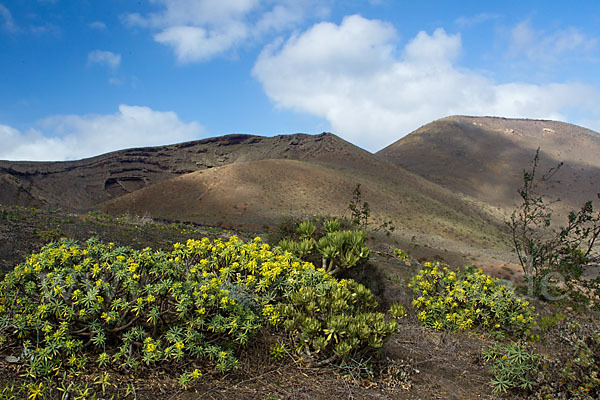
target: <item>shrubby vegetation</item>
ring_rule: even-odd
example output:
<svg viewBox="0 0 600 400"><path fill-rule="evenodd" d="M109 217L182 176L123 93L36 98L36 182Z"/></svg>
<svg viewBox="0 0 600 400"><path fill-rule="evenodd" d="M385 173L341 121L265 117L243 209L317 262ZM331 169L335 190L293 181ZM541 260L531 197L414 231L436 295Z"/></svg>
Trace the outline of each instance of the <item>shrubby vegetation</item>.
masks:
<svg viewBox="0 0 600 400"><path fill-rule="evenodd" d="M538 387L536 392L547 398L582 399L588 400L600 398L600 333L598 325L586 326L578 322L565 320L558 325L550 334L558 338L559 345L563 347L564 351L554 357L543 357L541 363L538 367Z"/></svg>
<svg viewBox="0 0 600 400"><path fill-rule="evenodd" d="M526 301L516 296L513 290L502 283L499 279L483 274L481 270L468 267L454 271L437 263L426 262L423 267L410 283L414 293L413 306L420 311L418 317L422 324L436 330L472 330L480 328L496 336L526 337L530 332L536 321L535 308Z"/></svg>
<svg viewBox="0 0 600 400"><path fill-rule="evenodd" d="M297 348L306 354L310 359L319 360L318 364L344 358L349 355L359 356L366 351L381 348L384 342L389 336L397 331L397 322L393 319L387 319L382 312L373 312L377 304L372 293L362 285L350 280L339 280L326 276L320 269L304 273L291 285L283 300L275 307L270 319L275 325L282 325L286 332L290 333ZM393 317L403 317L402 312L393 309Z"/></svg>
<svg viewBox="0 0 600 400"><path fill-rule="evenodd" d="M370 211L357 186L352 203L353 220L314 218L308 221L290 219L281 226L273 249L258 238L246 244L235 237L223 240L201 239L178 243L168 250L146 249L137 250L91 239L84 243L64 240L51 243L6 274L0 282L0 348L16 356L11 359L22 378L0 389L0 399L53 397L90 398L96 395L126 397L136 389L132 380L121 386L121 376L140 376L157 369L174 371L182 387L188 387L202 379L203 373L219 373L236 368L240 354L263 337L269 337L270 355L275 361L292 355L298 364L316 366L334 363L342 369L352 365L367 368L370 353L378 350L398 329L398 321L408 313L403 306L395 302L385 314L378 306L373 293L356 281L335 278L339 273L367 261L370 255L365 232L359 227L366 227ZM600 397L600 340L597 328L583 327L564 313L538 318L533 306L515 294L511 287L471 266L456 270L438 263L425 263L411 281L414 312L421 324L433 330L474 331L499 340L482 352L492 377L491 383L494 393L558 399L592 399ZM553 229L543 221L543 235L530 220L527 232L533 240L526 248L547 261L546 267L531 268L542 285L557 271L566 277L565 285L543 293L561 296L568 290L572 306L588 307L598 285L579 279L590 254L573 237L560 231L571 247L551 247L546 241ZM569 219L572 233L592 244L598 235L590 204ZM0 220L12 221L35 212L20 208L17 212L0 212ZM393 253L409 267L417 263L397 248ZM551 263L542 254L549 249L561 255ZM529 203L531 215L543 216L535 201ZM109 217L106 222L120 224L120 218ZM88 218L104 221L103 217L90 214Z"/></svg>
<svg viewBox="0 0 600 400"><path fill-rule="evenodd" d="M200 378L204 369L228 370L236 367L238 350L253 340L259 331L269 326L279 327L290 335L291 345L311 361L330 362L380 348L384 340L397 330L396 321L374 311L376 303L369 290L351 280L340 281L289 253L271 249L258 238L246 244L234 236L227 240L188 240L186 244L176 243L171 251L120 247L91 239L83 244L63 239L49 244L6 275L0 285L0 331L2 344L11 343L21 348L20 366L28 381L29 396L36 399L55 390L82 391L91 389L72 385L87 370L96 371L102 391L111 386L111 370L134 372L149 366L170 364L182 371L179 382L185 387ZM393 314L400 316L396 306Z"/></svg>
<svg viewBox="0 0 600 400"><path fill-rule="evenodd" d="M366 231L368 227L371 214L370 206L368 202L364 201L362 197L361 184L358 183L352 193L352 198L348 205L348 209L350 212L350 222L356 227ZM384 220L381 224L373 229L375 231L383 231L389 237L396 229L392 220Z"/></svg>
<svg viewBox="0 0 600 400"><path fill-rule="evenodd" d="M523 184L519 189L521 204L508 221L514 247L528 285L528 294L545 300L560 301L552 304L560 309L568 305L567 311L597 309L599 305L600 277L593 279L583 279L583 272L597 256L595 252L600 234L600 213L594 211L592 201L588 201L578 210L569 212L566 225L556 226L552 219L552 203L540 191L541 185L550 182L562 166L562 162L541 176L537 170L541 153L538 148L531 169L523 172ZM538 331L542 336L540 341L548 346L545 350L543 345L536 346L525 341L497 343L485 349L482 354L493 377L491 382L494 392L516 394L539 399L596 399L600 397L600 335L595 317L591 314L588 320L576 320L562 313L554 313L540 318Z"/></svg>
<svg viewBox="0 0 600 400"><path fill-rule="evenodd" d="M365 232L361 230L341 230L340 222L335 219L329 219L322 222L320 229L311 221L301 221L296 228L297 238L286 238L279 241L278 246L282 249L290 252L303 259L309 260L316 253L320 254L322 268L330 274L335 275L347 269L360 264L368 260L370 253Z"/></svg>
<svg viewBox="0 0 600 400"><path fill-rule="evenodd" d="M595 298L600 292L600 280L590 281L582 281L583 269L591 259L600 234L600 212L594 212L592 200L586 202L579 211L570 211L566 225L556 227L552 222L552 203L540 193L540 186L549 182L561 168L562 162L541 176L537 170L540 156L539 147L532 162L531 169L523 172L523 184L518 190L522 203L507 222L510 229L513 245L529 287L529 294L552 300L566 298L573 298L584 306L597 306Z"/></svg>
<svg viewBox="0 0 600 400"><path fill-rule="evenodd" d="M496 393L516 392L536 398L559 399L571 399L592 400L600 397L600 334L596 331L585 331L578 322L563 322L553 333L559 340L566 350L553 357L536 353L532 346L522 343L494 344L483 351L483 357L489 364L489 369L493 377L491 383Z"/></svg>
<svg viewBox="0 0 600 400"><path fill-rule="evenodd" d="M489 370L493 377L491 381L494 393L505 392L511 390L520 389L523 391L531 391L537 383L537 367L540 359L539 355L533 352L525 344L514 342L510 342L506 344L496 344L485 349L482 353L483 359L489 362Z"/></svg>
<svg viewBox="0 0 600 400"><path fill-rule="evenodd" d="M362 199L361 184L357 184L357 185L353 191L352 198L348 205L348 208L351 214L350 220L354 225L363 229L366 229L370 215L370 208L369 203Z"/></svg>
<svg viewBox="0 0 600 400"><path fill-rule="evenodd" d="M540 318L539 328L536 322L538 317L533 306L519 297L500 280L489 276L471 267L454 271L444 266L427 262L410 283L414 293L413 305L418 311L418 317L422 324L435 330L466 331L476 329L497 338L511 339L497 342L483 350L482 357L487 363L492 378L490 382L495 393L512 393L534 398L596 400L600 395L600 335L597 324L592 323L582 324L560 313ZM538 352L534 343L550 340L551 351L547 354Z"/></svg>

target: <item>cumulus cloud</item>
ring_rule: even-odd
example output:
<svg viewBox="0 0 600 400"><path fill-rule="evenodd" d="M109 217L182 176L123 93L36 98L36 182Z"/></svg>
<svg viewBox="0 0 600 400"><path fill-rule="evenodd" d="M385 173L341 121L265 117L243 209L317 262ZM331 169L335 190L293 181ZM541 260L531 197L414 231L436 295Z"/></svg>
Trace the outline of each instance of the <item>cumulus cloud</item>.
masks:
<svg viewBox="0 0 600 400"><path fill-rule="evenodd" d="M201 27L191 26L178 26L170 27L155 35L154 38L159 43L171 46L176 55L178 60L183 63L207 60L230 49L245 38L247 34L247 28L242 24L229 24L225 28L218 31L214 30L208 30Z"/></svg>
<svg viewBox="0 0 600 400"><path fill-rule="evenodd" d="M136 13L125 15L122 19L127 26L146 28L156 31L153 36L155 41L171 48L180 63L186 63L204 61L233 50L248 42L269 33L292 29L308 15L324 16L329 9L316 0L272 0L268 1L250 0L232 0L228 1L210 0L156 0L162 7L161 11L144 15Z"/></svg>
<svg viewBox="0 0 600 400"><path fill-rule="evenodd" d="M355 15L344 18L340 25L327 22L317 24L301 34L294 35L285 41L274 42L262 51L253 69L253 74L276 106L318 116L328 120L334 132L360 146L373 151L378 150L426 123L438 118L454 114L560 119L568 119L568 110L572 106L598 113L596 105L600 99L597 92L585 85L557 83L538 85L517 82L497 83L480 73L457 66L462 51L461 36L438 29L432 33L420 32L400 50L397 45L397 36L393 27L387 23Z"/></svg>
<svg viewBox="0 0 600 400"><path fill-rule="evenodd" d="M106 115L60 115L47 118L37 123L35 127L23 132L6 125L0 125L0 142L4 144L0 148L0 159L17 160L51 160L56 161L78 159L92 156L124 148L158 145L194 140L204 133L204 128L196 122L183 123L174 112L155 111L147 107L120 105L117 113Z"/></svg>
<svg viewBox="0 0 600 400"><path fill-rule="evenodd" d="M509 56L518 57L523 55L531 61L538 62L550 62L558 60L561 57L567 55L588 54L597 49L598 43L598 39L593 37L588 37L575 27L571 27L553 32L546 32L542 30L537 30L533 28L529 20L525 20L516 25L510 32L510 41Z"/></svg>
<svg viewBox="0 0 600 400"><path fill-rule="evenodd" d="M89 65L93 64L97 64L107 66L113 70L118 68L121 62L121 55L109 51L97 50L88 53L87 61Z"/></svg>

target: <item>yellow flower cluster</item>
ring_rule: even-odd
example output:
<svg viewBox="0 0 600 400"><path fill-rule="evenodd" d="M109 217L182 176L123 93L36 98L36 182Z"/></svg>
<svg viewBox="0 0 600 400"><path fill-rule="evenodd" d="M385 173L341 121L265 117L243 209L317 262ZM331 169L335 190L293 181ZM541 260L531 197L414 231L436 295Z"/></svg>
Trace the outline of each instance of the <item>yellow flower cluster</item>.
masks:
<svg viewBox="0 0 600 400"><path fill-rule="evenodd" d="M436 330L470 330L478 327L501 334L507 334L519 336L528 334L535 323L536 314L534 309L529 303L518 298L513 291L497 279L485 274L479 269L468 267L454 271L445 266L435 263L426 262L408 286L416 293L412 303L415 308L422 310L417 314L421 323Z"/></svg>
<svg viewBox="0 0 600 400"><path fill-rule="evenodd" d="M218 369L224 371L234 367L236 347L246 344L266 323L280 329L291 316L282 311L281 304L290 305L291 296L304 288L321 286L323 305L308 304L306 309L317 318L323 313L327 314L315 334L325 341L322 354L334 350L342 355L360 346L380 347L383 341L395 328L395 323L385 321L383 314L371 313L376 304L370 291L352 281L338 280L288 252L272 249L258 238L246 243L234 236L227 239L191 239L184 243L175 243L170 250L134 249L92 239L83 245L67 240L51 243L19 265L0 282L0 320L15 327L21 345L34 346L35 359L48 360L43 368L36 364L33 373L42 378L46 371L63 372L70 368L82 368L89 359L102 366L133 368L139 365L204 357ZM199 377L199 371L183 374L180 381L185 385ZM93 357L85 356L91 348ZM349 334L344 326L354 329ZM322 344L315 342L314 350Z"/></svg>

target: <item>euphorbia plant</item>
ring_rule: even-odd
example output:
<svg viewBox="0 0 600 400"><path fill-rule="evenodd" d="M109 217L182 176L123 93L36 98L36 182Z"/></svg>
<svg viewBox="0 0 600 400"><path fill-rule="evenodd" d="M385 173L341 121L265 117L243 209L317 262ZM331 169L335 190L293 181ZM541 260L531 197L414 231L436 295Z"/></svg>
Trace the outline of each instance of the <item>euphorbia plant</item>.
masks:
<svg viewBox="0 0 600 400"><path fill-rule="evenodd" d="M322 268L333 276L346 269L350 268L368 260L370 253L369 248L366 244L367 239L364 231L360 230L340 230L340 224L338 220L334 219L330 219L323 222L323 230L324 234L319 238L315 239L316 226L311 221L304 221L299 224L297 230L300 240L285 239L279 242L279 247L292 253L301 258L305 258L313 253L313 250L317 250L321 257Z"/></svg>

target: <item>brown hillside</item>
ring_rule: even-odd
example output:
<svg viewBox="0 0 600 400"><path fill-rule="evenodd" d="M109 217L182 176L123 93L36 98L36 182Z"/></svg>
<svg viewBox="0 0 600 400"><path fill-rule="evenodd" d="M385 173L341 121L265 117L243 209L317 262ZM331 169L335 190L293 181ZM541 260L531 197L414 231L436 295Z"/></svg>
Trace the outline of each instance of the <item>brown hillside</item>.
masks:
<svg viewBox="0 0 600 400"><path fill-rule="evenodd" d="M296 134L265 137L246 135L231 135L172 145L122 150L82 160L63 162L22 162L0 161L0 202L6 204L59 208L78 211L89 209L102 202L134 191L160 181L191 172L238 162L267 159L328 160L343 163L347 157L354 161L372 155L331 134L324 133L319 135Z"/></svg>
<svg viewBox="0 0 600 400"><path fill-rule="evenodd" d="M234 225L259 228L279 221L282 216L292 215L303 216L316 214L337 216L347 214L347 206L357 182L361 184L364 198L371 204L373 220L391 219L406 235L423 235L490 246L499 239L499 223L476 206L469 203L438 186L371 155L371 163L352 165L347 158L345 167L337 163L288 160L265 160L232 164L188 174L158 183L138 191L107 202L100 207L108 213L141 215L206 223Z"/></svg>
<svg viewBox="0 0 600 400"><path fill-rule="evenodd" d="M558 182L545 188L550 197L561 199L559 212L564 216L565 210L579 207L586 201L595 198L600 189L600 134L578 126L555 121L477 117L452 116L429 123L377 153L382 157L427 179L457 192L461 192L486 203L499 207L506 213L512 209L518 200L517 189L522 182L523 169L528 169L537 148L541 147L541 165L539 171L543 172L563 161L564 165L555 177Z"/></svg>
<svg viewBox="0 0 600 400"><path fill-rule="evenodd" d="M0 161L0 202L77 211L100 208L110 213L127 213L209 224L251 227L259 230L265 225L271 225L287 215L344 214L356 183L362 184L364 199L371 204L372 222L391 221L398 229L395 238L406 244L419 243L424 246L460 254L490 254L492 248L505 248L502 221L492 214L486 205L442 187L345 141L332 134L325 133L313 136L301 134L264 137L245 135L233 135L167 146L124 150L78 161L46 163Z"/></svg>

